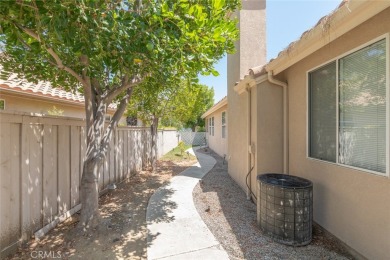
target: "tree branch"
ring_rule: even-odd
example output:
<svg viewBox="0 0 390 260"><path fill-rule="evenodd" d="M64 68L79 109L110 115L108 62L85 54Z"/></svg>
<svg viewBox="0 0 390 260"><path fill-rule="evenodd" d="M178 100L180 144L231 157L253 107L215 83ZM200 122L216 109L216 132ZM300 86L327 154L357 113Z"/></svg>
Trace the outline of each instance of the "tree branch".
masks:
<svg viewBox="0 0 390 260"><path fill-rule="evenodd" d="M20 42L27 48L30 50L31 50L30 44L29 46L22 38L18 33L17 37Z"/></svg>
<svg viewBox="0 0 390 260"><path fill-rule="evenodd" d="M105 103L100 101L97 101L95 116L93 124L94 131L95 133L95 137L99 143L102 139L105 123L105 117L107 110L108 106L109 105Z"/></svg>
<svg viewBox="0 0 390 260"><path fill-rule="evenodd" d="M158 111L159 116L161 117L165 116L165 113L168 112L167 109L168 104L171 104L171 102L174 96L176 96L176 95L179 90L179 85L178 87L174 89L174 91L170 94L168 99L165 100L164 108L163 106L160 110L161 111Z"/></svg>
<svg viewBox="0 0 390 260"><path fill-rule="evenodd" d="M111 101L122 92L127 89L131 88L141 83L142 83L143 79L142 79L138 76L134 76L130 82L129 83L128 76L124 76L122 80L122 83L120 87L114 88L110 91L107 94L105 98L105 102L109 103L113 102Z"/></svg>
<svg viewBox="0 0 390 260"><path fill-rule="evenodd" d="M96 119L97 109L98 105L97 103L98 101L96 97L96 93L92 84L91 82L91 99L93 100L92 105L92 109L93 121L97 120Z"/></svg>
<svg viewBox="0 0 390 260"><path fill-rule="evenodd" d="M27 34L38 41L41 42L40 36L36 33L30 29L24 27L14 22L14 25Z"/></svg>
<svg viewBox="0 0 390 260"><path fill-rule="evenodd" d="M35 10L36 10L38 9L34 6L30 6L32 5L25 4L19 1L14 2L18 5L26 7L31 8Z"/></svg>
<svg viewBox="0 0 390 260"><path fill-rule="evenodd" d="M101 145L101 151L104 155L108 149L110 140L111 140L113 133L113 132L116 128L119 121L126 109L131 97L133 91L133 87L132 87L128 89L127 88L127 93L123 98L120 103L110 122L108 127L107 127L102 140Z"/></svg>
<svg viewBox="0 0 390 260"><path fill-rule="evenodd" d="M51 48L46 48L45 46L45 48L49 54L53 57L57 64L57 67L60 69L64 70L77 79L81 84L85 85L86 83L80 75L70 68L64 65L62 61L55 51L50 47Z"/></svg>
<svg viewBox="0 0 390 260"><path fill-rule="evenodd" d="M91 82L94 89L99 96L103 95L103 93L100 82L95 78L92 78Z"/></svg>
<svg viewBox="0 0 390 260"><path fill-rule="evenodd" d="M89 77L85 76L83 76L86 83L86 86L84 86L84 92L85 106L86 118L87 138L87 147L90 147L90 144L93 142L94 138L93 124L94 120L94 107L96 106L95 102L96 102L93 98L92 93L92 89Z"/></svg>
<svg viewBox="0 0 390 260"><path fill-rule="evenodd" d="M43 48L52 56L56 63L57 68L67 71L67 72L78 80L82 85L87 86L86 83L80 75L70 68L64 65L62 61L58 55L51 47L46 47L43 43ZM32 30L24 27L14 22L14 25L24 32L28 35L35 39L39 42L42 43L42 41L39 35Z"/></svg>
<svg viewBox="0 0 390 260"><path fill-rule="evenodd" d="M87 74L88 62L88 58L84 55L83 54L80 58L80 63L85 66L82 70L82 81L86 83L84 85L83 83L84 89L85 107L86 113L87 129L92 129L91 131L93 132L93 126L95 118L96 110L96 101L92 83L90 78ZM93 134L91 134L91 138L93 138Z"/></svg>

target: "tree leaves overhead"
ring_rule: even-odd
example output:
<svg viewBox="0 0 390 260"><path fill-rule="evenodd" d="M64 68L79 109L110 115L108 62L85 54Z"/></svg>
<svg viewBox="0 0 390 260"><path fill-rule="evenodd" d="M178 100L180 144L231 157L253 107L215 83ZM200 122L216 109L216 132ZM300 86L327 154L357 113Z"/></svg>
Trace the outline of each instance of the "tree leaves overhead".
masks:
<svg viewBox="0 0 390 260"><path fill-rule="evenodd" d="M66 89L83 93L85 98L87 147L81 184L80 195L83 206L79 224L83 228L94 225L93 221L98 219L98 202L97 177L101 171L103 160L107 154L110 142L117 125L129 102L133 93L140 89L145 96L142 103L153 102L163 104L165 96L177 90L178 83L185 78L194 79L200 72L217 74L213 69L213 63L218 60L227 52L232 52L238 35L236 21L230 19L230 15L238 6L239 0L157 0L153 1L131 0L17 0L15 1L2 1L0 7L0 63L3 68L0 72L1 77L7 77L11 71L32 82L40 80L49 81ZM119 100L116 112L106 126L105 117L109 103Z"/></svg>
<svg viewBox="0 0 390 260"><path fill-rule="evenodd" d="M76 78L61 68L47 49L52 49L58 56L62 63L80 75L86 66L81 60L83 56L88 58L88 77L97 79L104 88L111 88L120 83L124 75L132 76L153 77L156 73L160 77L167 78L178 75L196 76L199 72L216 74L212 67L214 62L223 56L224 52L232 52L234 48L234 41L237 37L236 21L230 19L230 15L238 6L238 0L226 1L222 0L202 1L198 0L132 1L93 0L75 1L52 0L48 1L21 1L4 1L0 6L0 40L5 50L6 55L2 55L0 59L5 71L16 72L31 81L47 80L65 87L75 88L80 85ZM39 38L32 37L33 33Z"/></svg>

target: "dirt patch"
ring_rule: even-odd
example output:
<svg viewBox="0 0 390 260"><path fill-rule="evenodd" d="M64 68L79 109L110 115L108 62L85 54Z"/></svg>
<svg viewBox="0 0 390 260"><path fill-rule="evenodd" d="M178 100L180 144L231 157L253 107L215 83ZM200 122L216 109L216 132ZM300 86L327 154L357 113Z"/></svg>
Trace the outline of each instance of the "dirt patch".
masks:
<svg viewBox="0 0 390 260"><path fill-rule="evenodd" d="M155 174L150 171L143 171L118 184L116 189L100 197L99 202L99 206L103 221L100 227L87 235L83 235L77 232L76 226L78 222L79 214L77 213L48 233L45 237L38 241L32 240L22 246L15 255L6 259L31 259L36 258L40 255L47 259L147 259L147 235L146 210L149 199L156 190L163 185L173 177L195 163L197 160L187 160L182 162L158 161L158 170Z"/></svg>

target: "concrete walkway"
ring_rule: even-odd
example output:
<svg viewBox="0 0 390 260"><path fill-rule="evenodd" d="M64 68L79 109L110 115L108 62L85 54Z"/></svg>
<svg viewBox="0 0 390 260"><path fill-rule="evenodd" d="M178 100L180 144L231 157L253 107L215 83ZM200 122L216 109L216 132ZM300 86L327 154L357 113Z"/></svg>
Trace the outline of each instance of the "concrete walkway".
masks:
<svg viewBox="0 0 390 260"><path fill-rule="evenodd" d="M199 162L171 179L169 184L158 189L150 199L147 210L148 245L147 250L148 259L219 259L217 260L229 259L226 252L215 238L202 220L195 207L193 200L192 193L194 188L201 178L213 168L216 162L213 157L195 152ZM191 149L190 153L195 153Z"/></svg>

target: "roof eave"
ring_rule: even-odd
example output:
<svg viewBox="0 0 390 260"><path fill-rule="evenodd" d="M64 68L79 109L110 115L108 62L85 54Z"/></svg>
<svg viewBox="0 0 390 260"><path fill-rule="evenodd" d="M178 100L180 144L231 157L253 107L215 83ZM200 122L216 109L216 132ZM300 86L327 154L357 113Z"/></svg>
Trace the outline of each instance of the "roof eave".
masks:
<svg viewBox="0 0 390 260"><path fill-rule="evenodd" d="M332 14L314 27L313 29L302 35L301 39L294 43L291 47L284 51L276 58L270 61L266 66L267 71L273 71L273 74L276 75L313 53L357 26L366 21L387 8L390 7L390 1L348 1Z"/></svg>
<svg viewBox="0 0 390 260"><path fill-rule="evenodd" d="M244 93L249 89L267 80L267 73L262 73L256 76L252 73L251 74L252 69L250 69L249 73L241 80L234 86L234 90L240 95Z"/></svg>
<svg viewBox="0 0 390 260"><path fill-rule="evenodd" d="M54 101L71 105L80 106L85 107L84 102L63 98L59 98L61 97L47 95L31 92L21 91L9 88L4 88L0 88L2 93L9 94L14 94L25 97L32 97L32 96L42 100L53 101ZM5 86L6 87L6 85L2 85L0 86Z"/></svg>
<svg viewBox="0 0 390 260"><path fill-rule="evenodd" d="M224 97L221 101L217 103L203 114L201 117L203 119L205 118L211 114L227 105L227 97Z"/></svg>

